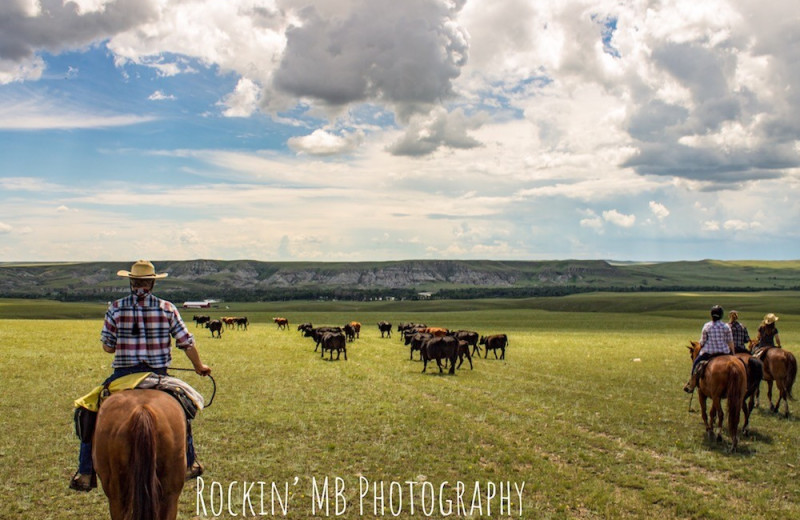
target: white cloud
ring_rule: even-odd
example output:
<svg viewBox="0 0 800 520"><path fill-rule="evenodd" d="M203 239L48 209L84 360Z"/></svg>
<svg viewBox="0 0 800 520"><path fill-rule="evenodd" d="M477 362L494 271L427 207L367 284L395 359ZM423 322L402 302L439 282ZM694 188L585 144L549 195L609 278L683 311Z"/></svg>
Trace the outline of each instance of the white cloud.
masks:
<svg viewBox="0 0 800 520"><path fill-rule="evenodd" d="M0 234L6 234L10 233L13 229L13 227L3 222L0 222Z"/></svg>
<svg viewBox="0 0 800 520"><path fill-rule="evenodd" d="M623 228L628 228L632 227L635 223L636 219L635 215L628 215L621 213L615 209L611 209L613 210L603 211L602 215L604 220L608 222Z"/></svg>
<svg viewBox="0 0 800 520"><path fill-rule="evenodd" d="M222 113L227 117L248 117L257 111L260 97L260 88L256 83L247 78L241 78L238 82L233 92L226 96L220 104L227 107Z"/></svg>
<svg viewBox="0 0 800 520"><path fill-rule="evenodd" d="M663 221L671 212L662 204L654 201L650 201L649 206L653 214L657 217L659 221Z"/></svg>
<svg viewBox="0 0 800 520"><path fill-rule="evenodd" d="M156 90L147 98L152 101L174 100L177 98L173 95L165 95L161 90Z"/></svg>
<svg viewBox="0 0 800 520"><path fill-rule="evenodd" d="M0 129L9 130L81 129L98 128L110 128L140 124L153 121L155 117L126 114L101 114L68 106L64 106L54 100L7 100L0 103Z"/></svg>
<svg viewBox="0 0 800 520"><path fill-rule="evenodd" d="M333 134L321 129L317 129L312 134L305 136L290 138L288 142L289 146L298 153L302 153L319 156L332 155L352 152L362 140L362 134L358 133L339 135Z"/></svg>
<svg viewBox="0 0 800 520"><path fill-rule="evenodd" d="M707 221L703 222L702 229L704 231L717 231L720 229L720 225L718 221L710 220L712 221Z"/></svg>
<svg viewBox="0 0 800 520"><path fill-rule="evenodd" d="M580 220L580 226L588 228L597 230L602 229L603 225L603 220L599 217L593 217Z"/></svg>

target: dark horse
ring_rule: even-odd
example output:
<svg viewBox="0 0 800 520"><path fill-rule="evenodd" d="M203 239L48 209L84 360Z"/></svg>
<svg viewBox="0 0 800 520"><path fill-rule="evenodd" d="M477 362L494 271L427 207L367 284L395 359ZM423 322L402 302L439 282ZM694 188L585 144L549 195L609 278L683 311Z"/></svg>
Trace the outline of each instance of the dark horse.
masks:
<svg viewBox="0 0 800 520"><path fill-rule="evenodd" d="M186 421L184 412L176 399L161 390L139 389L115 393L103 402L98 414L93 446L94 466L108 500L112 520L174 520L177 516L179 498L184 485L186 470Z"/></svg>
<svg viewBox="0 0 800 520"><path fill-rule="evenodd" d="M738 445L738 427L741 413L744 406L744 398L747 388L747 376L744 363L733 355L720 355L711 359L706 366L702 376L697 383L698 397L703 419L709 439L714 439L714 419L717 418L717 426L720 430L716 436L716 441L722 441L721 432L724 415L721 404L721 399L727 399L728 431L731 438L731 451L735 451ZM692 341L692 345L688 347L693 361L699 354L700 344ZM709 396L712 400L711 417L710 422L706 410L706 401Z"/></svg>
<svg viewBox="0 0 800 520"><path fill-rule="evenodd" d="M791 352L779 347L770 347L759 357L762 361L764 365L764 379L767 383L768 389L768 397L770 404L770 410L775 413L779 412L779 407L782 399L784 403L784 415L787 419L789 415L788 398L794 400L792 393L792 389L797 373L797 364L795 356ZM772 391L773 381L775 382L779 392L779 396L777 401L773 406L772 397Z"/></svg>

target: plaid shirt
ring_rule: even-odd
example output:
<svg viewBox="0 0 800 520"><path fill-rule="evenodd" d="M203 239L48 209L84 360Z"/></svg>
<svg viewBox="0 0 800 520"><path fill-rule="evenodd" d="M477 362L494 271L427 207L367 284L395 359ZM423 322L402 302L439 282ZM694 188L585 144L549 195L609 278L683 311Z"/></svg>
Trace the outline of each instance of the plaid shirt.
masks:
<svg viewBox="0 0 800 520"><path fill-rule="evenodd" d="M743 326L740 322L737 321L729 324L730 330L731 329L734 346L735 349L739 349L747 347L750 341L749 332L748 334L747 328Z"/></svg>
<svg viewBox="0 0 800 520"><path fill-rule="evenodd" d="M136 296L132 295L115 301L108 308L101 334L101 343L116 349L112 368L120 368L133 366L143 362L154 368L169 367L171 360L171 337L175 338L177 348L183 349L194 345L194 338L187 328L175 306L171 303L149 294L138 304Z"/></svg>
<svg viewBox="0 0 800 520"><path fill-rule="evenodd" d="M706 322L702 330L700 342L702 348L700 353L716 354L719 353L730 353L730 349L727 344L733 341L731 329L722 320Z"/></svg>

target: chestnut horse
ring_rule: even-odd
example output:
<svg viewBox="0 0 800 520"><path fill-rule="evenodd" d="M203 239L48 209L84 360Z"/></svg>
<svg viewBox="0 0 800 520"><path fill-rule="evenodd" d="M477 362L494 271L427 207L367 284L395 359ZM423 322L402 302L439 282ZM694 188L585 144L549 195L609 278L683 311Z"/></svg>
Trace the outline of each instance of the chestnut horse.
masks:
<svg viewBox="0 0 800 520"><path fill-rule="evenodd" d="M789 418L788 398L794 400L792 393L792 389L797 373L797 364L795 356L791 352L779 347L767 348L763 356L759 356L764 365L764 375L763 379L767 382L768 390L768 397L770 404L770 410L775 413L779 412L779 407L782 399L784 403L784 417ZM775 382L779 392L779 398L773 406L772 397L772 391L773 381ZM755 342L751 340L751 349Z"/></svg>
<svg viewBox="0 0 800 520"><path fill-rule="evenodd" d="M721 404L721 399L727 399L728 427L728 432L731 438L731 451L735 451L738 445L738 427L741 413L744 407L744 398L747 388L747 376L744 362L733 355L720 355L711 359L706 366L704 372L697 385L698 395L703 419L709 439L714 439L714 419L717 418L717 426L721 431L717 433L716 440L722 441L721 432L724 415ZM699 343L692 341L688 348L693 361L698 356L701 348ZM710 422L706 410L706 401L709 396L712 400L711 417Z"/></svg>
<svg viewBox="0 0 800 520"><path fill-rule="evenodd" d="M115 393L105 400L99 410L94 437L93 448L94 466L108 500L112 520L173 520L177 517L179 497L183 488L186 471L186 421L184 412L177 400L163 391L150 389L137 389Z"/></svg>

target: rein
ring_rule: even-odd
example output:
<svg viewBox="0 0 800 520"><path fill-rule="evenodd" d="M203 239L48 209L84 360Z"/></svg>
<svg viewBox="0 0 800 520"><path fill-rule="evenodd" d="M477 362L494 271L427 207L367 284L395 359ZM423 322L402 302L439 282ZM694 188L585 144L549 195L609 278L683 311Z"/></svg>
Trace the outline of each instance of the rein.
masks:
<svg viewBox="0 0 800 520"><path fill-rule="evenodd" d="M211 380L213 387L212 395L207 404L204 405L204 409L210 407L213 402L217 389L215 379L209 374L205 377L207 377ZM169 370L195 372L194 369L184 368L171 367L167 369Z"/></svg>

